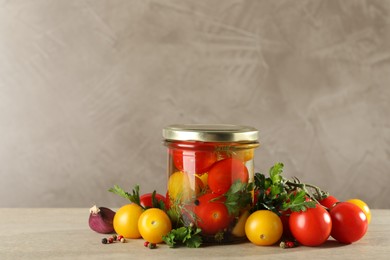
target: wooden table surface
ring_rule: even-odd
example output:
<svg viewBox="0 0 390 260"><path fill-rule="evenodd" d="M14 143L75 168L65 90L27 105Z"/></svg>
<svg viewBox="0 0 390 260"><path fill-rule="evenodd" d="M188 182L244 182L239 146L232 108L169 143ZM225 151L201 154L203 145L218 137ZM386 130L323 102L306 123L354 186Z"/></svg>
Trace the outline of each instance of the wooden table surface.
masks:
<svg viewBox="0 0 390 260"><path fill-rule="evenodd" d="M363 239L351 245L343 245L331 240L319 247L306 247L302 246L291 249L282 249L277 246L264 247L256 246L248 242L232 245L223 245L203 247L199 249L181 248L172 249L164 244L153 250L143 247L143 239L130 240L126 243L102 244L101 239L106 236L91 231L88 226L88 209L80 208L46 208L42 209L0 208L0 259L144 259L170 259L177 258L196 259L200 258L213 259L308 259L389 259L390 251L390 210L372 210L372 220L367 233Z"/></svg>

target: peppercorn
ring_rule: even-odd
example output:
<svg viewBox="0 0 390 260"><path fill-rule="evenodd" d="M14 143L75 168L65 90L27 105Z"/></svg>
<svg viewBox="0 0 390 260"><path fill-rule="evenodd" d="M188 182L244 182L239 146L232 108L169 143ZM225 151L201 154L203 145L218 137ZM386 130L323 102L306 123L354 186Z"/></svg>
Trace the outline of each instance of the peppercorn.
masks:
<svg viewBox="0 0 390 260"><path fill-rule="evenodd" d="M288 241L285 243L288 248L292 248L295 247L295 246L294 242L290 241Z"/></svg>
<svg viewBox="0 0 390 260"><path fill-rule="evenodd" d="M117 241L117 235L114 234L112 237L114 241Z"/></svg>
<svg viewBox="0 0 390 260"><path fill-rule="evenodd" d="M124 237L123 237L119 240L121 243L125 243L126 241Z"/></svg>
<svg viewBox="0 0 390 260"><path fill-rule="evenodd" d="M125 238L121 235L120 235L118 236L117 237L118 242L119 241L123 238Z"/></svg>
<svg viewBox="0 0 390 260"><path fill-rule="evenodd" d="M297 245L298 244L293 241L283 241L280 243L280 247L285 249L288 248L293 248L297 246Z"/></svg>
<svg viewBox="0 0 390 260"><path fill-rule="evenodd" d="M100 241L104 244L107 244L108 242L107 238L104 238Z"/></svg>
<svg viewBox="0 0 390 260"><path fill-rule="evenodd" d="M111 237L108 239L108 243L113 243L114 241L113 237Z"/></svg>
<svg viewBox="0 0 390 260"><path fill-rule="evenodd" d="M147 241L144 242L144 247L148 247L149 246L149 242Z"/></svg>
<svg viewBox="0 0 390 260"><path fill-rule="evenodd" d="M150 249L154 249L158 246L154 243L149 243L148 246Z"/></svg>

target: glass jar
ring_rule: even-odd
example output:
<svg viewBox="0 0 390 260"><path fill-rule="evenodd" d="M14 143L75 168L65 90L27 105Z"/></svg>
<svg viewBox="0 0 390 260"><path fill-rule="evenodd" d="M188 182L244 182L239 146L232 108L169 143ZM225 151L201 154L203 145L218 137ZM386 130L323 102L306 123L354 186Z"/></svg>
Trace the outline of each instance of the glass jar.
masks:
<svg viewBox="0 0 390 260"><path fill-rule="evenodd" d="M167 206L168 212L176 227L189 226L202 229L201 234L205 243L226 243L237 242L245 239L245 232L244 227L253 201L254 149L258 147L258 131L252 127L233 125L170 125L163 129L164 142L167 147L168 159Z"/></svg>

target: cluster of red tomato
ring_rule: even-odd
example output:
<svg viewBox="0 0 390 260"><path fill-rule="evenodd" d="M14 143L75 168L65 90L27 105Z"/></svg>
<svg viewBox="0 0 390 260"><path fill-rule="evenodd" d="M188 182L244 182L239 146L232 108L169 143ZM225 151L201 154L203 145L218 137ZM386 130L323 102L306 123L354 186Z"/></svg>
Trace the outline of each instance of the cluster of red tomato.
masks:
<svg viewBox="0 0 390 260"><path fill-rule="evenodd" d="M318 203L315 208L309 208L305 211L299 212L287 212L291 215L285 214L281 216L284 230L284 236L295 238L301 244L307 246L318 246L327 241L330 236L341 243L349 244L360 240L366 233L371 217L370 209L364 202L358 199L354 199L343 202L338 201L334 196L329 196Z"/></svg>

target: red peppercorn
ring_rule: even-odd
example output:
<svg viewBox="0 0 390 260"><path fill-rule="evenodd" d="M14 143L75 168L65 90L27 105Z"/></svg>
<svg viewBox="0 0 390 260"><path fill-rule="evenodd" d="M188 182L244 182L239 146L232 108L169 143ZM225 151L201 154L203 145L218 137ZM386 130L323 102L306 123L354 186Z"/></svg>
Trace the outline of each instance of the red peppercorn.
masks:
<svg viewBox="0 0 390 260"><path fill-rule="evenodd" d="M280 243L280 247L285 249L286 248L293 248L297 246L298 244L296 242L292 241L283 241Z"/></svg>
<svg viewBox="0 0 390 260"><path fill-rule="evenodd" d="M114 242L114 238L112 237L111 236L108 240L109 243L113 243Z"/></svg>
<svg viewBox="0 0 390 260"><path fill-rule="evenodd" d="M117 236L117 240L120 241L123 237L124 236L121 235Z"/></svg>
<svg viewBox="0 0 390 260"><path fill-rule="evenodd" d="M287 241L285 242L286 246L286 247L291 248L295 247L295 243L291 241Z"/></svg>
<svg viewBox="0 0 390 260"><path fill-rule="evenodd" d="M149 246L149 242L147 241L144 242L144 247L148 247Z"/></svg>

